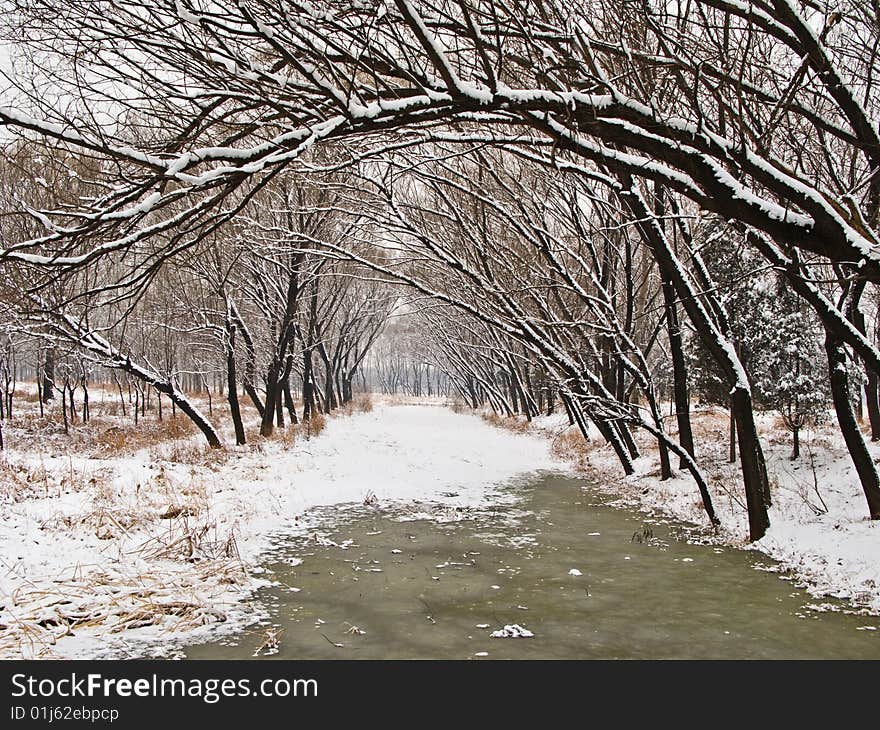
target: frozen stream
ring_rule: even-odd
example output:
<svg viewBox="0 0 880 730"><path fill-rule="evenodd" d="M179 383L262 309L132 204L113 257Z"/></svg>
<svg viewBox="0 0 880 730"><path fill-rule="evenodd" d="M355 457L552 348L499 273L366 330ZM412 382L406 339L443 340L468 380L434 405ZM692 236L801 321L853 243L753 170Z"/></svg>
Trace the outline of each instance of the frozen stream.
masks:
<svg viewBox="0 0 880 730"><path fill-rule="evenodd" d="M278 635L278 646L268 656L293 659L312 658L880 658L880 617L857 615L840 602L818 601L775 573L753 568L755 562L773 568L762 554L700 544L698 534L672 522L646 521L644 515L610 506L579 479L545 474L516 489L523 497L516 504L488 510L458 510L437 506L325 508L329 532L288 540L263 563L278 584L258 596L271 615L270 623L251 627L243 633L186 649L189 658L249 658L265 642L267 630ZM534 634L531 638L491 638L490 633L516 623Z"/></svg>

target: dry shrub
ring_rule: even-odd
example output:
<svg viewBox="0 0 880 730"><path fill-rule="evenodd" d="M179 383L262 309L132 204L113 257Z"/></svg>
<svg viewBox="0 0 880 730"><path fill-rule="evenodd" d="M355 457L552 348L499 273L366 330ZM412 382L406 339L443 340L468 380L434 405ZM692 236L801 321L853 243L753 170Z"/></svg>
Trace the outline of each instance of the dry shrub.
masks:
<svg viewBox="0 0 880 730"><path fill-rule="evenodd" d="M309 418L304 421L303 428L307 438L311 438L320 434L324 429L326 425L326 420L324 415L319 412L315 412Z"/></svg>
<svg viewBox="0 0 880 730"><path fill-rule="evenodd" d="M373 409L373 403L371 395L368 393L362 393L353 399L353 403L355 410L362 412L371 412Z"/></svg>
<svg viewBox="0 0 880 730"><path fill-rule="evenodd" d="M111 456L124 453L132 449L130 438L133 435L131 431L118 426L111 426L102 432L99 439L100 451L104 454Z"/></svg>
<svg viewBox="0 0 880 730"><path fill-rule="evenodd" d="M15 405L18 401L32 404L39 403L40 398L35 388L23 391L19 390L16 390L13 397L13 412L15 409Z"/></svg>
<svg viewBox="0 0 880 730"><path fill-rule="evenodd" d="M236 539L233 531L222 535L218 531L216 523L206 523L198 520L193 512L186 508L182 508L172 516L167 517L168 529L144 542L138 550L146 559L181 560L188 562L214 561L224 559L239 559L239 553Z"/></svg>
<svg viewBox="0 0 880 730"><path fill-rule="evenodd" d="M108 424L93 440L100 455L109 457L128 454L143 448L192 437L196 431L196 426L187 418L182 416L164 417L162 421L147 417L142 419L137 426L132 422L121 424L117 421L94 418L84 427L92 431ZM84 441L87 434L83 433Z"/></svg>
<svg viewBox="0 0 880 730"><path fill-rule="evenodd" d="M453 412L453 413L460 414L470 411L470 407L460 398L455 398L449 406Z"/></svg>
<svg viewBox="0 0 880 730"><path fill-rule="evenodd" d="M179 439L191 436L196 432L196 425L188 418L176 415L171 417L166 417L160 422L154 422L158 438L164 440Z"/></svg>
<svg viewBox="0 0 880 730"><path fill-rule="evenodd" d="M48 496L50 486L49 475L43 464L32 465L13 463L2 457L0 461L0 501L12 503L27 499Z"/></svg>
<svg viewBox="0 0 880 730"><path fill-rule="evenodd" d="M276 428L273 434L274 438L287 448L292 448L295 444L297 439L299 428L299 424L289 424L285 427L281 428Z"/></svg>
<svg viewBox="0 0 880 730"><path fill-rule="evenodd" d="M530 425L529 420L515 416L503 417L496 413L481 413L482 418L491 425L496 427L505 429L517 433L524 433L529 429Z"/></svg>
<svg viewBox="0 0 880 730"><path fill-rule="evenodd" d="M574 464L579 471L586 471L590 468L589 453L591 449L590 443L584 439L583 435L576 429L570 429L555 437L552 443L552 450L555 455Z"/></svg>
<svg viewBox="0 0 880 730"><path fill-rule="evenodd" d="M204 466L211 468L217 468L225 464L228 459L228 452L222 448L214 448L205 443L195 443L175 441L166 453L154 450L156 458L164 458L171 462L192 465Z"/></svg>
<svg viewBox="0 0 880 730"><path fill-rule="evenodd" d="M695 441L704 442L725 443L729 434L730 420L729 411L715 406L692 411L691 424Z"/></svg>

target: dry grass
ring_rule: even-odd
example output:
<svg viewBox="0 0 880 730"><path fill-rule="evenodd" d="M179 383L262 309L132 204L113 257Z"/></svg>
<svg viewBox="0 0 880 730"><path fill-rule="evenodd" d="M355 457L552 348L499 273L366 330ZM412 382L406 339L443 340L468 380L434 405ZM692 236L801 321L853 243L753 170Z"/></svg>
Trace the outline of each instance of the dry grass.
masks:
<svg viewBox="0 0 880 730"><path fill-rule="evenodd" d="M104 478L106 470L91 468L84 465L77 469L69 458L67 468L48 469L44 463L19 463L0 454L0 502L11 503L32 499L37 499L58 496L62 491L77 492L93 487Z"/></svg>
<svg viewBox="0 0 880 730"><path fill-rule="evenodd" d="M223 533L219 530L216 523L199 518L200 509L189 507L176 507L162 515L168 526L142 543L136 551L148 560L181 560L192 563L203 561L214 561L224 559L240 559L236 538L233 532Z"/></svg>
<svg viewBox="0 0 880 730"><path fill-rule="evenodd" d="M142 575L130 576L97 570L84 575L81 568L74 569L71 578L54 580L44 585L28 584L12 592L7 610L10 620L0 626L0 656L51 657L56 640L82 629L93 629L99 634L118 634L130 629L162 624L168 620L167 631L177 631L226 620L226 614L212 606L211 594L222 591L227 585L241 585L245 578L240 561L235 558L201 563L194 572L181 573L171 570L153 570Z"/></svg>
<svg viewBox="0 0 880 730"><path fill-rule="evenodd" d="M577 429L569 429L555 437L552 443L552 452L557 456L573 464L578 471L585 472L592 468L589 457L592 446Z"/></svg>
<svg viewBox="0 0 880 730"><path fill-rule="evenodd" d="M229 458L229 452L222 448L213 448L204 442L178 441L174 440L169 448L163 444L156 445L151 451L151 455L155 458L192 466L204 466L215 470L226 464Z"/></svg>
<svg viewBox="0 0 880 730"><path fill-rule="evenodd" d="M39 497L48 496L50 488L49 477L44 465L30 466L11 462L5 458L0 458L0 502L11 503Z"/></svg>
<svg viewBox="0 0 880 730"><path fill-rule="evenodd" d="M274 439L280 443L286 448L292 448L298 439L300 428L300 424L289 424L282 428L276 428L273 434Z"/></svg>
<svg viewBox="0 0 880 730"><path fill-rule="evenodd" d="M311 438L319 435L324 429L326 425L326 418L322 413L316 412L311 415L310 418L304 420L301 427L307 438Z"/></svg>
<svg viewBox="0 0 880 730"><path fill-rule="evenodd" d="M516 416L508 417L504 417L493 412L480 414L482 418L491 425L496 427L505 429L517 433L524 433L530 429L530 422L525 419Z"/></svg>
<svg viewBox="0 0 880 730"><path fill-rule="evenodd" d="M35 404L39 402L40 398L35 386L26 390L16 390L13 396L13 411L17 402L22 402L30 404Z"/></svg>
<svg viewBox="0 0 880 730"><path fill-rule="evenodd" d="M694 439L697 443L726 443L729 435L730 420L729 411L714 406L691 412L691 423Z"/></svg>
<svg viewBox="0 0 880 730"><path fill-rule="evenodd" d="M94 415L86 424L79 420L69 423L68 434L64 434L61 415L53 411L42 417L35 411L15 415L12 421L13 428L9 429L10 441L25 446L34 442L50 448L63 448L104 458L128 455L143 448L180 440L191 439L197 432L195 425L183 415L167 416L161 421L151 415L141 419L137 426L129 416L124 420L106 414Z"/></svg>
<svg viewBox="0 0 880 730"><path fill-rule="evenodd" d="M171 475L162 468L135 490L121 491L99 474L85 481L85 475L45 474L44 482L58 485L73 479L92 490L90 507L83 512L49 518L40 527L49 533L87 530L100 540L116 540L119 549L142 559L119 572L105 565L71 566L69 576L54 576L20 584L5 602L0 630L0 656L52 656L52 647L59 638L82 628L94 630L97 635L120 633L129 629L158 624L172 632L227 619L214 605L230 585L242 585L248 580L238 550L234 529L220 529L210 515L207 485L202 480ZM18 473L18 478L25 485L40 475Z"/></svg>
<svg viewBox="0 0 880 730"><path fill-rule="evenodd" d="M155 446L169 442L175 442L191 438L197 431L196 426L187 418L181 415L167 416L161 421L157 419L142 420L136 427L133 423L121 425L114 423L102 431L96 441L103 456L114 456L133 452L145 447Z"/></svg>

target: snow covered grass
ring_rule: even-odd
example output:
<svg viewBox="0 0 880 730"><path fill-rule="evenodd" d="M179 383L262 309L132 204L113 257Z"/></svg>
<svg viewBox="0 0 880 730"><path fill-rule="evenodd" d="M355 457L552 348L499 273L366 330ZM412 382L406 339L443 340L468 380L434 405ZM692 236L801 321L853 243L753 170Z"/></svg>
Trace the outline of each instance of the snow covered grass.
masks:
<svg viewBox="0 0 880 730"><path fill-rule="evenodd" d="M738 464L727 464L729 415L720 409L704 408L695 412L693 423L699 461L709 479L714 505L722 524L716 539L732 545L760 551L780 562L782 571L791 571L813 595L839 597L873 613L880 613L880 523L869 520L864 495L844 444L833 422L823 429L802 434L802 458L792 462L790 436L771 413L757 416L769 474L773 504L770 510L771 528L761 541L749 545L742 482ZM654 443L640 435L638 439L643 456L635 462L636 474L624 479L613 451L603 444L598 434L588 443L569 424L563 414L536 418L530 431L542 432L554 443L554 451L568 459L582 473L625 505L650 513L659 513L710 528L695 483L682 471L666 482L659 480L659 461ZM876 461L880 461L880 444L869 444Z"/></svg>
<svg viewBox="0 0 880 730"><path fill-rule="evenodd" d="M195 639L207 631L233 631L262 617L248 598L266 582L257 561L282 536L312 532L306 512L316 506L417 500L452 506L478 506L504 499L500 487L515 477L542 469L567 470L540 434L514 435L490 427L475 415L457 415L442 407L363 403L322 423L279 430L279 436L220 451L204 448L200 435L164 425L165 438L148 434L161 429L155 422L133 424L103 413L70 437L59 432L55 416L41 420L26 414L6 427L8 447L0 459L0 657L80 657L162 653L184 638ZM148 435L142 448L136 448L138 430ZM250 412L249 434L256 427Z"/></svg>
<svg viewBox="0 0 880 730"><path fill-rule="evenodd" d="M657 456L649 440L639 436L643 452L634 476L623 479L613 453L595 433L588 442L560 414L536 419L530 426L520 419L486 418L444 407L443 398L413 405L413 399L374 396L322 422L281 429L270 440L257 437L255 413L247 407L249 445L212 451L181 419L147 417L138 424L97 406L90 425L75 424L65 436L54 413L40 420L22 398L22 411L5 429L8 449L0 456L0 657L75 657L161 654L182 641L239 630L264 616L250 597L267 582L258 562L278 541L292 534L318 534L307 513L316 506L417 501L436 503L438 510L481 506L509 499L501 486L536 470L579 471L625 505L709 527L695 485L685 474L661 483ZM726 462L727 413L705 408L694 415L694 430L722 527L715 539L767 553L796 574L815 595L834 595L880 613L880 527L868 519L861 490L841 439L830 429L804 435L802 459L791 462L789 437L771 415L759 419L773 490L772 526L764 540L749 546L739 470ZM223 422L222 404L214 403L215 421Z"/></svg>

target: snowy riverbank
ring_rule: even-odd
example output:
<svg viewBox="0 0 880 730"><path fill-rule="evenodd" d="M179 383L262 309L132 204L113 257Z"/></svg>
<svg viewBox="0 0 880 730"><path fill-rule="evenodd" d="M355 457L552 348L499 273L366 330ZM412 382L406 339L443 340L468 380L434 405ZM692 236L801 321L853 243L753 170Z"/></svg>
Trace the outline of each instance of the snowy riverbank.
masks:
<svg viewBox="0 0 880 730"><path fill-rule="evenodd" d="M0 653L5 657L53 656L80 657L163 651L185 636L191 640L207 626L227 632L253 621L255 608L246 600L264 581L257 561L273 543L273 536L304 532L311 529L302 515L310 508L322 505L419 500L459 506L476 506L504 498L493 488L539 469L567 470L567 465L551 454L549 443L539 435L518 435L492 428L475 415L456 414L442 407L397 405L331 418L320 435L288 444L281 439L217 454L203 450L193 436L185 446L175 443L110 458L75 454L32 443L20 451L10 450L3 455L4 498L0 507L0 551L4 567L0 583Z"/></svg>

